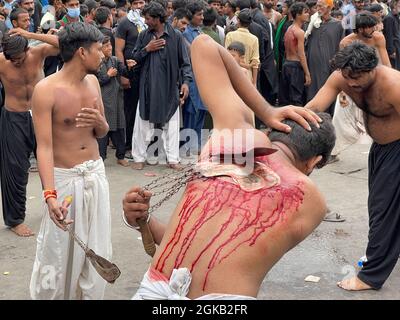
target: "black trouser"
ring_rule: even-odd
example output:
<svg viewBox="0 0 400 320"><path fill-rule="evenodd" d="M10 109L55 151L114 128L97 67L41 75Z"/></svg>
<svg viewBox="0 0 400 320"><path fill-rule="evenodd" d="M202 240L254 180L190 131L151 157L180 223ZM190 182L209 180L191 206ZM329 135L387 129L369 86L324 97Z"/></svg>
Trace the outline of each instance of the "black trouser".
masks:
<svg viewBox="0 0 400 320"><path fill-rule="evenodd" d="M107 149L109 138L110 138L113 144L116 148L116 152L115 155L118 160L120 160L124 159L125 155L125 130L123 129L117 129L114 131L109 131L107 135L103 138L97 139L99 146L99 152L103 160L105 160L107 156Z"/></svg>
<svg viewBox="0 0 400 320"><path fill-rule="evenodd" d="M10 112L5 107L1 109L0 126L0 173L2 204L4 221L7 226L13 227L22 223L25 219L26 203L26 188L28 180L30 164L29 159L30 155L35 148L35 139L33 126L31 116L29 112Z"/></svg>
<svg viewBox="0 0 400 320"><path fill-rule="evenodd" d="M369 195L368 199L369 221L369 228L368 243L366 254L368 261L364 263L363 267L357 276L365 283L376 289L380 289L394 268L398 260L400 252L400 140L394 142L384 145L373 143L370 150L369 159Z"/></svg>
<svg viewBox="0 0 400 320"><path fill-rule="evenodd" d="M139 101L139 83L138 79L133 79L130 83L132 88L124 90L124 108L126 123L126 136L125 141L126 151L131 150L132 146L132 137L134 124L138 101Z"/></svg>
<svg viewBox="0 0 400 320"><path fill-rule="evenodd" d="M282 70L282 74L280 82L279 91L279 101L280 105L288 105L288 104L300 106L304 106L304 83L305 81L304 72L300 62L298 61L292 61L286 60L283 65Z"/></svg>

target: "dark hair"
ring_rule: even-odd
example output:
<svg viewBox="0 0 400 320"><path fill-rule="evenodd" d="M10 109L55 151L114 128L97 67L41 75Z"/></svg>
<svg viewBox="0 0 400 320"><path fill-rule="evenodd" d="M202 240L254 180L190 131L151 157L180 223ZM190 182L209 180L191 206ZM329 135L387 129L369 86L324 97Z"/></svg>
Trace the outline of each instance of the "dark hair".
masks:
<svg viewBox="0 0 400 320"><path fill-rule="evenodd" d="M391 0L389 4L390 9L394 9L394 7L398 4L399 0Z"/></svg>
<svg viewBox="0 0 400 320"><path fill-rule="evenodd" d="M305 2L309 9L313 8L315 5L316 7L317 1L318 0L308 0Z"/></svg>
<svg viewBox="0 0 400 320"><path fill-rule="evenodd" d="M258 4L257 0L250 0L250 7L251 9L260 8L259 3Z"/></svg>
<svg viewBox="0 0 400 320"><path fill-rule="evenodd" d="M238 52L240 56L244 56L245 54L245 47L243 43L238 41L234 41L228 46L227 50L234 51Z"/></svg>
<svg viewBox="0 0 400 320"><path fill-rule="evenodd" d="M152 2L156 2L160 4L165 8L163 9L167 9L168 5L168 0L152 0Z"/></svg>
<svg viewBox="0 0 400 320"><path fill-rule="evenodd" d="M174 11L173 18L177 18L179 20L185 18L186 18L190 21L192 18L192 14L187 9L183 8L179 8Z"/></svg>
<svg viewBox="0 0 400 320"><path fill-rule="evenodd" d="M214 8L207 8L204 12L204 16L203 25L207 27L207 26L211 26L216 22L218 15L218 14Z"/></svg>
<svg viewBox="0 0 400 320"><path fill-rule="evenodd" d="M15 56L22 53L28 49L28 40L20 35L16 35L10 36L9 33L5 33L2 39L2 43L3 53L6 59L9 60L14 56Z"/></svg>
<svg viewBox="0 0 400 320"><path fill-rule="evenodd" d="M250 8L250 0L237 0L236 4L240 11L241 10Z"/></svg>
<svg viewBox="0 0 400 320"><path fill-rule="evenodd" d="M94 0L85 0L84 3L88 8L89 12L90 13L98 7L98 3Z"/></svg>
<svg viewBox="0 0 400 320"><path fill-rule="evenodd" d="M20 14L25 14L29 12L25 9L20 7L15 7L10 13L9 17L11 22L13 21L17 21Z"/></svg>
<svg viewBox="0 0 400 320"><path fill-rule="evenodd" d="M360 28L368 28L373 27L378 23L378 19L369 12L365 11L362 12L356 15L355 20L355 29L353 30L356 34L357 33Z"/></svg>
<svg viewBox="0 0 400 320"><path fill-rule="evenodd" d="M100 3L100 7L106 7L110 9L112 9L116 8L116 3L112 0L101 0Z"/></svg>
<svg viewBox="0 0 400 320"><path fill-rule="evenodd" d="M288 9L290 9L290 8L294 2L293 0L285 0L283 3L287 5Z"/></svg>
<svg viewBox="0 0 400 320"><path fill-rule="evenodd" d="M191 13L193 17L196 13L197 13L205 9L205 7L202 2L198 1L199 0L196 0L189 2L186 7Z"/></svg>
<svg viewBox="0 0 400 320"><path fill-rule="evenodd" d="M378 12L383 11L383 7L378 3L374 3L369 6L365 8L365 10L371 12L371 13L375 13Z"/></svg>
<svg viewBox="0 0 400 320"><path fill-rule="evenodd" d="M116 0L116 6L117 10L119 8L125 8L125 5L128 3L127 0Z"/></svg>
<svg viewBox="0 0 400 320"><path fill-rule="evenodd" d="M235 0L226 0L225 4L224 5L226 4L234 10L232 11L236 11L237 4Z"/></svg>
<svg viewBox="0 0 400 320"><path fill-rule="evenodd" d="M82 47L88 49L93 44L97 42L102 42L104 35L93 25L81 22L74 22L66 25L58 34L59 40L60 54L65 63L72 60L77 50Z"/></svg>
<svg viewBox="0 0 400 320"><path fill-rule="evenodd" d="M316 113L323 121L318 129L314 124L310 123L312 130L308 131L296 122L292 120L285 120L282 122L288 125L293 129L288 133L275 130L272 130L269 136L270 142L280 142L286 145L293 153L296 159L300 161L306 161L316 156L322 156L322 160L317 164L317 168L322 168L326 163L335 144L336 135L335 134L335 129L332 123L330 114L325 113Z"/></svg>
<svg viewBox="0 0 400 320"><path fill-rule="evenodd" d="M111 10L109 8L105 7L99 7L96 11L95 17L95 21L98 25L102 25L106 22L108 18L111 14Z"/></svg>
<svg viewBox="0 0 400 320"><path fill-rule="evenodd" d="M80 7L80 14L83 18L84 17L89 13L89 10L86 4L81 4Z"/></svg>
<svg viewBox="0 0 400 320"><path fill-rule="evenodd" d="M62 2L64 5L72 1L73 0L62 0ZM79 0L79 2L80 2L80 1Z"/></svg>
<svg viewBox="0 0 400 320"><path fill-rule="evenodd" d="M173 0L172 3L172 7L174 11L181 8L186 8L187 4L187 0Z"/></svg>
<svg viewBox="0 0 400 320"><path fill-rule="evenodd" d="M208 5L209 4L216 3L222 3L222 1L220 0L207 0Z"/></svg>
<svg viewBox="0 0 400 320"><path fill-rule="evenodd" d="M102 43L103 45L111 41L111 38L108 36L104 36Z"/></svg>
<svg viewBox="0 0 400 320"><path fill-rule="evenodd" d="M237 16L238 21L239 20L241 28L242 27L248 28L252 21L251 10L248 8L244 8L246 9L242 9Z"/></svg>
<svg viewBox="0 0 400 320"><path fill-rule="evenodd" d="M167 20L166 19L167 14L166 10L160 3L152 1L144 6L142 13L144 17L146 14L153 18L159 18L160 22L163 23Z"/></svg>
<svg viewBox="0 0 400 320"><path fill-rule="evenodd" d="M308 7L305 3L301 2L296 2L291 5L289 10L294 20L297 16L297 15L301 15L306 8L308 11Z"/></svg>
<svg viewBox="0 0 400 320"><path fill-rule="evenodd" d="M334 10L331 12L331 16L335 18L336 18L340 16L344 16L342 11L340 10Z"/></svg>
<svg viewBox="0 0 400 320"><path fill-rule="evenodd" d="M374 48L367 45L359 41L354 41L354 42L338 51L334 57L331 62L331 66L333 70L341 70L348 69L352 73L368 72L372 70L377 66L379 61L376 52Z"/></svg>

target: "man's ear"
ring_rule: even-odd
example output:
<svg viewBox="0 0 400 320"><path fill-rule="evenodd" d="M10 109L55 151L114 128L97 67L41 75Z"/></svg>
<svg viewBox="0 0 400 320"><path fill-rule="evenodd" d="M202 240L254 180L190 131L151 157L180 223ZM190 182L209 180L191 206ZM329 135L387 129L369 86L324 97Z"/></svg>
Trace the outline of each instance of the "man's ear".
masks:
<svg viewBox="0 0 400 320"><path fill-rule="evenodd" d="M85 60L86 58L87 53L85 49L86 48L80 47L79 47L77 51L77 52L79 55L81 59Z"/></svg>
<svg viewBox="0 0 400 320"><path fill-rule="evenodd" d="M306 163L306 167L307 173L311 173L318 163L322 160L322 156L320 155L310 158Z"/></svg>
<svg viewBox="0 0 400 320"><path fill-rule="evenodd" d="M17 28L17 24L16 26L17 22L14 20L12 21L11 22L14 28Z"/></svg>

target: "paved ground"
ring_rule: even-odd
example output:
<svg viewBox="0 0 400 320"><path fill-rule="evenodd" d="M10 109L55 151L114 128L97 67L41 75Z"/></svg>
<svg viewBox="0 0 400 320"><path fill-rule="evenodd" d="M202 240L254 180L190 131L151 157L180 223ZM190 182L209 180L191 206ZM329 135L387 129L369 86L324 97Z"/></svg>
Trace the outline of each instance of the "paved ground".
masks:
<svg viewBox="0 0 400 320"><path fill-rule="evenodd" d="M367 238L368 225L367 212L367 160L369 145L359 144L351 147L341 155L341 161L330 165L321 170L316 170L312 176L325 195L331 209L343 215L347 220L341 223L323 222L305 241L291 251L275 266L264 280L259 295L261 299L400 299L400 263L396 268L382 290L357 293L346 292L336 287L336 282L356 272L355 266L359 257L364 255ZM144 171L135 172L129 168L123 168L116 165L111 156L106 162L106 169L110 184L112 212L112 226L114 255L113 260L123 273L114 285L109 285L106 292L106 299L129 299L134 293L148 265L150 260L144 252L136 231L126 228L120 218L122 196L133 184L143 184L155 179L143 175L147 172L153 172L159 175L170 171L164 167L146 167ZM30 299L28 288L36 246L34 238L24 239L18 238L6 228L0 227L0 299ZM37 233L39 229L42 211L40 181L37 173L31 174L28 187L27 222ZM156 216L166 221L178 199L178 195L157 211ZM321 278L318 283L304 282L307 275L313 275ZM3 274L9 272L8 276Z"/></svg>

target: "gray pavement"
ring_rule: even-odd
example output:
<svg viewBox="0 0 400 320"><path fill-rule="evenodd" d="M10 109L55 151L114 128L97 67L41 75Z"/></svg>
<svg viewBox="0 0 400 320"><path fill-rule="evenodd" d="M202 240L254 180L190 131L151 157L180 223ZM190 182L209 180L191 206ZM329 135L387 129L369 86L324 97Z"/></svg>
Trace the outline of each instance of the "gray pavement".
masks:
<svg viewBox="0 0 400 320"><path fill-rule="evenodd" d="M367 161L369 145L357 144L344 151L340 156L341 160L313 173L312 177L324 194L330 208L345 217L347 221L339 223L324 222L303 242L284 256L274 267L266 277L260 289L259 299L275 300L280 299L353 299L357 300L368 299L400 299L400 262L396 267L384 287L378 291L350 293L336 287L336 282L357 272L356 264L359 258L364 255L367 241L368 224L367 211ZM146 172L155 172L158 176L171 171L164 166L148 166L142 171L136 171L116 165L113 153L110 149L109 157L106 161L106 169L110 184L112 218L113 262L121 268L122 276L112 285L108 285L106 292L106 299L130 299L135 292L141 279L149 264L150 258L145 254L137 232L124 226L121 216L123 194L133 185L142 185L155 178L145 176ZM0 229L0 299L12 300L17 299L29 299L29 284L36 247L36 241L34 237L24 239L17 237L2 225ZM29 178L26 222L32 227L35 232L39 230L42 212L40 179L37 173L32 173ZM167 221L178 200L179 193L154 214L161 220ZM303 281L310 274L321 278L317 283Z"/></svg>

